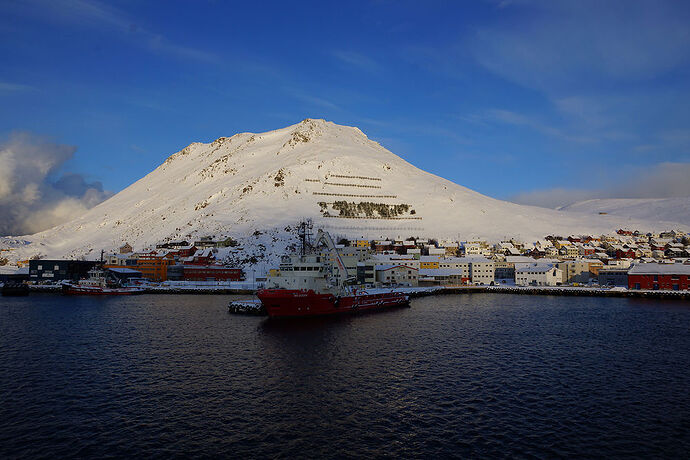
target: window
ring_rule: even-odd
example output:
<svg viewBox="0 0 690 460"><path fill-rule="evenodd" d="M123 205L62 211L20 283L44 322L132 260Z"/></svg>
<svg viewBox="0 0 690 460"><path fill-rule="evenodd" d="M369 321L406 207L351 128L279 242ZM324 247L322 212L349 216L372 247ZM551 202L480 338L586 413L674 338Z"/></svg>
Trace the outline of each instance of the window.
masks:
<svg viewBox="0 0 690 460"><path fill-rule="evenodd" d="M38 265L37 268L38 270L42 270L43 269L42 265Z"/></svg>

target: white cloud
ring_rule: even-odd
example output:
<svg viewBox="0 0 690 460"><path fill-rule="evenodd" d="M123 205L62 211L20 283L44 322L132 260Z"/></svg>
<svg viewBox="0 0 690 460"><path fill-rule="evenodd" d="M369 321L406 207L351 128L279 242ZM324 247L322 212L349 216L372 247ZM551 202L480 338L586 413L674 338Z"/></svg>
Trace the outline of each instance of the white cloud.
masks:
<svg viewBox="0 0 690 460"><path fill-rule="evenodd" d="M66 221L77 216L110 196L110 192L105 192L99 182L88 183L81 174L63 174L58 180L53 180L53 176L74 154L77 147L53 143L43 138L26 133L13 133L5 144L0 144L0 218L0 235L32 233L43 230Z"/></svg>

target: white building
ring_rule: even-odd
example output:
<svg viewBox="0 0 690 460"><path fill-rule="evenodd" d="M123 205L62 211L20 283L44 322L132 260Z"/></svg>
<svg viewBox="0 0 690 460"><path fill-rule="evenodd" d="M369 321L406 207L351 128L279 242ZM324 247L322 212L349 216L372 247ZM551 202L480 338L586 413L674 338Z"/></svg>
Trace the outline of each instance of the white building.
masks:
<svg viewBox="0 0 690 460"><path fill-rule="evenodd" d="M375 266L394 265L406 265L418 269L420 268L420 261L414 257L414 255L406 254L408 255L390 254L374 254L368 259L364 261L370 263Z"/></svg>
<svg viewBox="0 0 690 460"><path fill-rule="evenodd" d="M461 269L420 269L419 271L418 280L420 285L457 285L466 284L469 279L469 273Z"/></svg>
<svg viewBox="0 0 690 460"><path fill-rule="evenodd" d="M556 267L550 264L537 264L539 263L519 268L515 272L516 280L516 285L521 286L555 286L560 284L562 279L562 271Z"/></svg>
<svg viewBox="0 0 690 460"><path fill-rule="evenodd" d="M388 285L395 285L418 286L418 269L404 265L381 265L375 267L376 277L377 282Z"/></svg>
<svg viewBox="0 0 690 460"><path fill-rule="evenodd" d="M478 256L473 257L464 257L469 262L471 282L474 284L483 284L488 285L494 282L495 269L493 261L484 257Z"/></svg>

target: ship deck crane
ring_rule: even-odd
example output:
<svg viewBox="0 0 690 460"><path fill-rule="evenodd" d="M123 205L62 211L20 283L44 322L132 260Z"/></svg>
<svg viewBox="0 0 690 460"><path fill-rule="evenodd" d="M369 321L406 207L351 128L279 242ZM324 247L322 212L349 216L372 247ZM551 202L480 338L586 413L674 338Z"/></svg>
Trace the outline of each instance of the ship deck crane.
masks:
<svg viewBox="0 0 690 460"><path fill-rule="evenodd" d="M334 256L340 276L336 277L338 290L344 291L348 294L351 294L350 286L346 283L350 280L348 277L348 271L342 259L338 250L329 233L319 229L316 236L315 247L317 247L322 243L325 245L329 252Z"/></svg>

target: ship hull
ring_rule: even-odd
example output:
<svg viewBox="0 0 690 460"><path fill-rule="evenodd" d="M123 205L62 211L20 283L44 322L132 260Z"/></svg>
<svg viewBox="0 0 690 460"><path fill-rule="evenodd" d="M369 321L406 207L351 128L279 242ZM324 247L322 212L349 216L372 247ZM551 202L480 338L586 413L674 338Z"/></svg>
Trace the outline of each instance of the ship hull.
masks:
<svg viewBox="0 0 690 460"><path fill-rule="evenodd" d="M409 297L401 293L392 292L376 294L362 294L338 297L331 294L320 294L310 290L306 291L300 290L278 289L262 289L257 294L270 317L304 317L348 313L381 309L404 306L409 305Z"/></svg>

